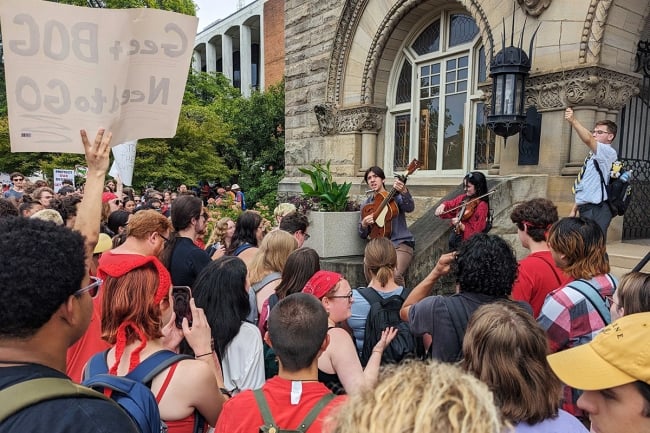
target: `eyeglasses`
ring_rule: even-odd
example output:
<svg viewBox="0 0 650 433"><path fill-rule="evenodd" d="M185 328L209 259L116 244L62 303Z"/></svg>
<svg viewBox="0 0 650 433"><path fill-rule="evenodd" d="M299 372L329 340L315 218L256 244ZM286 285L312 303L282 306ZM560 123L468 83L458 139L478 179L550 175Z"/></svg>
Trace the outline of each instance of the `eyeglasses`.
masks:
<svg viewBox="0 0 650 433"><path fill-rule="evenodd" d="M25 179L23 178L15 178L11 180L14 182L18 181L22 181Z"/></svg>
<svg viewBox="0 0 650 433"><path fill-rule="evenodd" d="M311 235L310 237L310 234L306 233L303 232L304 239L306 240L310 239Z"/></svg>
<svg viewBox="0 0 650 433"><path fill-rule="evenodd" d="M591 132L594 132L592 133L597 135L604 134L609 134L609 132L607 131L599 130L595 130Z"/></svg>
<svg viewBox="0 0 650 433"><path fill-rule="evenodd" d="M619 303L615 302L613 296L614 295L610 295L605 297L606 305L609 309L610 308L613 306L615 306L618 310L619 306Z"/></svg>
<svg viewBox="0 0 650 433"><path fill-rule="evenodd" d="M114 201L114 204L118 206L121 204L121 200L118 199Z"/></svg>
<svg viewBox="0 0 650 433"><path fill-rule="evenodd" d="M166 237L160 233L157 234L164 240L164 244L167 245L169 242L170 241L169 238Z"/></svg>
<svg viewBox="0 0 650 433"><path fill-rule="evenodd" d="M103 280L97 277L91 276L90 278L91 282L90 284L74 292L73 295L76 297L80 297L84 292L88 292L93 299L98 293L99 289L103 282Z"/></svg>
<svg viewBox="0 0 650 433"><path fill-rule="evenodd" d="M206 220L210 219L209 218L209 216L207 212L205 212L200 216L204 216L202 217Z"/></svg>
<svg viewBox="0 0 650 433"><path fill-rule="evenodd" d="M346 298L351 301L353 297L353 292L351 291L346 295L337 295L329 296L327 297L331 299L342 298Z"/></svg>

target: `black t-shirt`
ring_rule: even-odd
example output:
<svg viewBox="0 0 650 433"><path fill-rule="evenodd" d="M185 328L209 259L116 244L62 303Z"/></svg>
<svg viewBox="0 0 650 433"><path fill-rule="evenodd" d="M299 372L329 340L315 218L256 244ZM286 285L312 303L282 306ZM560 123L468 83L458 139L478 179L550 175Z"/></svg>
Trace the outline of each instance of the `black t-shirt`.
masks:
<svg viewBox="0 0 650 433"><path fill-rule="evenodd" d="M184 237L178 237L172 254L170 268L169 270L171 275L173 285L182 286L188 286L192 287L196 278L203 268L209 264L211 259L206 252L194 244L191 239Z"/></svg>
<svg viewBox="0 0 650 433"><path fill-rule="evenodd" d="M101 399L77 397L48 400L35 404L20 411L0 423L0 433L31 432L63 433L76 431L80 432L107 433L138 433L137 428L128 415L115 404ZM28 364L20 366L0 367L0 390L28 379L43 378L68 378L63 373L45 366L34 364Z"/></svg>

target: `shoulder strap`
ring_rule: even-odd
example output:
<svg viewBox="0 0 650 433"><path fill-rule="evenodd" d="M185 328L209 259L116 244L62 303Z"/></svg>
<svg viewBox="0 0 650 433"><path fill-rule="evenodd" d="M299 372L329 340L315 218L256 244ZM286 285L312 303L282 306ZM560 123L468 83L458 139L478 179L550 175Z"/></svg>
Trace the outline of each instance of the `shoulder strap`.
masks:
<svg viewBox="0 0 650 433"><path fill-rule="evenodd" d="M106 349L105 351L97 353L91 357L86 366L84 370L83 377L84 381L99 374L103 374L108 373L107 356L109 349Z"/></svg>
<svg viewBox="0 0 650 433"><path fill-rule="evenodd" d="M593 164L595 168L599 175L601 182L601 202L605 200L604 197L604 189L606 185L603 174L597 161L593 160ZM593 159L593 155L592 158Z"/></svg>
<svg viewBox="0 0 650 433"><path fill-rule="evenodd" d="M606 326L611 323L611 316L610 312L607 308L603 298L597 288L588 282L582 279L571 282L568 286L582 294L596 309Z"/></svg>
<svg viewBox="0 0 650 433"><path fill-rule="evenodd" d="M318 416L328 403L336 396L332 393L326 393L318 402L309 412L301 424L295 429L302 433L305 433Z"/></svg>
<svg viewBox="0 0 650 433"><path fill-rule="evenodd" d="M547 264L551 269L557 281L558 285L558 287L561 283L561 280L555 268L552 264L542 257L540 256L533 256L531 257L537 258L541 260Z"/></svg>
<svg viewBox="0 0 650 433"><path fill-rule="evenodd" d="M80 385L73 383L70 379L56 378L38 378L24 381L6 388L0 391L0 422L21 410L43 401L66 397L77 397L101 399L111 401L109 398L100 393Z"/></svg>
<svg viewBox="0 0 650 433"><path fill-rule="evenodd" d="M253 391L256 402L259 410L262 416L263 420L265 426L275 428L276 433L279 430L273 418L269 407L265 397L263 393L262 389L257 389Z"/></svg>
<svg viewBox="0 0 650 433"><path fill-rule="evenodd" d="M147 384L151 382L157 375L170 366L184 359L194 359L188 355L178 354L168 350L161 350L148 357L125 377Z"/></svg>
<svg viewBox="0 0 650 433"><path fill-rule="evenodd" d="M375 303L380 302L382 301L382 297L371 287L360 287L356 289L359 293L370 305L371 306Z"/></svg>
<svg viewBox="0 0 650 433"><path fill-rule="evenodd" d="M233 253L234 256L237 256L247 249L252 248L252 246L250 243L246 242L238 246Z"/></svg>
<svg viewBox="0 0 650 433"><path fill-rule="evenodd" d="M259 292L262 288L271 282L275 281L276 280L281 279L282 276L280 272L273 272L264 277L263 279L256 283L252 285L251 284L251 289L253 289L255 293Z"/></svg>

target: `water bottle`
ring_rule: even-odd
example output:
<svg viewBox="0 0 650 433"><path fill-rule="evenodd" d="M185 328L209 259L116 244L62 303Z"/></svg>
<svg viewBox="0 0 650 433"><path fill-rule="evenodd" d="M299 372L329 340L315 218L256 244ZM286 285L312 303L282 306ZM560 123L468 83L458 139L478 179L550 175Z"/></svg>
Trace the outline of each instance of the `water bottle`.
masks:
<svg viewBox="0 0 650 433"><path fill-rule="evenodd" d="M622 173L619 179L623 182L626 183L630 180L631 176L631 170L629 170Z"/></svg>

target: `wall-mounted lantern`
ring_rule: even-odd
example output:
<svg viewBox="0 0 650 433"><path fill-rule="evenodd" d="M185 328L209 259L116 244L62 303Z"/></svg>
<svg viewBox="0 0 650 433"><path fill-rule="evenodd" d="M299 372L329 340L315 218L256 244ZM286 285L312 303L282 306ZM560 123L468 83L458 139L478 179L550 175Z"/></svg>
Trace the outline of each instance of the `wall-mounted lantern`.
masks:
<svg viewBox="0 0 650 433"><path fill-rule="evenodd" d="M525 26L525 21L518 47L513 46L514 28L514 11L513 13L513 24L510 47L505 47L505 32L502 37L502 50L492 57L490 61L490 76L492 80L492 91L491 114L487 116L487 126L496 134L505 138L516 134L527 127L527 116L524 109L525 86L532 62L532 56L527 55L522 48L522 43ZM539 26L531 38L529 52L532 54L533 42Z"/></svg>

